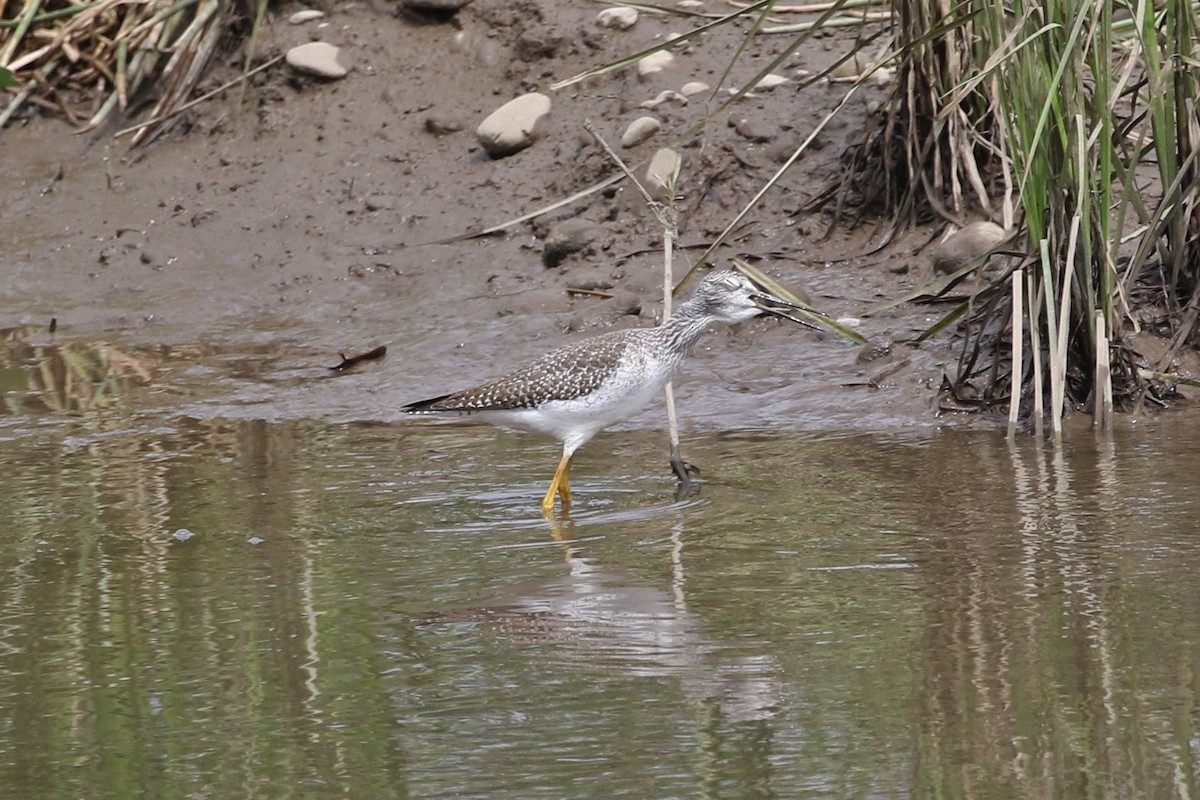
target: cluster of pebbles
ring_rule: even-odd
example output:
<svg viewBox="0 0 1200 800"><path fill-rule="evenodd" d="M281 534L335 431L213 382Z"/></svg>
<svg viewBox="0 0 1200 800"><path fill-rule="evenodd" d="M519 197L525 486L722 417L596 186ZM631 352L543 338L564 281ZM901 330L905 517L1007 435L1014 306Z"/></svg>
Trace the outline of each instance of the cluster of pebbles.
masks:
<svg viewBox="0 0 1200 800"><path fill-rule="evenodd" d="M476 137L487 154L496 159L510 156L532 145L537 138L540 124L550 115L552 104L550 97L540 92L529 92L508 101L488 115L476 128ZM291 48L286 55L286 62L299 72L327 79L340 79L348 73L351 65L344 52L332 44L316 41ZM663 90L640 106L649 112L665 104L686 104L690 98L710 92L712 87L700 81L686 81L677 89ZM623 148L633 148L651 139L662 127L662 121L650 112L630 121L619 139ZM599 10L595 22L598 27L619 31L630 30L638 23L639 9L626 6L615 6ZM654 80L674 67L675 56L665 48L641 59L636 65L637 76L643 83ZM648 182L661 188L677 166L679 156L660 151L647 173ZM403 0L402 5L417 12L452 14L471 0ZM765 77L754 87L755 91L768 91L789 82L789 78L772 74ZM315 9L299 11L288 20L295 25L323 18L324 13ZM682 0L677 4L682 8L702 7L700 0ZM668 42L676 36L668 34Z"/></svg>
<svg viewBox="0 0 1200 800"><path fill-rule="evenodd" d="M617 142L623 149L635 148L653 139L662 129L670 107L711 99L713 89L709 84L682 76L676 88L662 88L671 85L672 70L676 68L676 52L687 44L675 41L680 34L663 34L662 47L640 59L633 68L640 83L657 88L657 93L639 104L641 114L627 123ZM535 144L545 120L550 116L553 104L551 97L539 91L530 91L508 100L485 116L475 129L476 139L491 159L507 158ZM316 41L293 48L286 53L286 62L299 72L329 80L344 78L351 66L345 54L332 44ZM642 184L656 199L664 201L682 166L679 152L663 146L647 161ZM613 6L599 10L593 21L596 27L613 31L629 31L639 24L640 11L632 6ZM401 7L414 13L449 18L472 0L400 0ZM796 70L791 77L772 73L761 77L746 95L752 97L811 77L806 70ZM754 120L739 112L729 117L729 125L746 140L763 143L772 139ZM547 246L546 261L550 266L591 238L579 230L564 233L561 248ZM831 74L830 81L854 79L869 66L857 52L852 54ZM431 115L425 122L426 131L438 135L455 132L464 127L460 121ZM323 19L324 13L316 9L299 11L288 19L295 25ZM702 0L677 0L676 7L693 11L704 6ZM744 88L725 88L728 93L744 92Z"/></svg>
<svg viewBox="0 0 1200 800"><path fill-rule="evenodd" d="M285 55L286 63L300 73L330 80L344 78L348 73L351 65L349 59L342 49L325 42L315 41L289 49ZM472 0L401 0L402 7L415 13L437 17L450 17L463 7L469 4ZM289 17L289 23L298 25L324 18L326 13L317 9L305 9L296 12Z"/></svg>

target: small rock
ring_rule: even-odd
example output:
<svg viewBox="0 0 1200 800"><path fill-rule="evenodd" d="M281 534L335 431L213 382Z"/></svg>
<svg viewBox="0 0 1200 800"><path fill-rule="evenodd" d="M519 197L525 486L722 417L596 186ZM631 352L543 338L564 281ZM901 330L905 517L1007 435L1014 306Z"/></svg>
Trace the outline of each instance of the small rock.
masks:
<svg viewBox="0 0 1200 800"><path fill-rule="evenodd" d="M185 528L179 528L172 534L172 538L180 542L185 542L197 535Z"/></svg>
<svg viewBox="0 0 1200 800"><path fill-rule="evenodd" d="M693 81L684 84L680 90L681 94L685 97L691 97L698 94L702 94L709 91L711 87L706 83L698 81Z"/></svg>
<svg viewBox="0 0 1200 800"><path fill-rule="evenodd" d="M674 56L666 50L661 50L644 57L637 62L637 72L639 79L644 81L670 68L674 62Z"/></svg>
<svg viewBox="0 0 1200 800"><path fill-rule="evenodd" d="M367 195L362 201L365 209L370 212L382 210L390 210L394 209L394 199L385 195Z"/></svg>
<svg viewBox="0 0 1200 800"><path fill-rule="evenodd" d="M795 134L789 134L773 139L772 143L764 151L768 158L774 162L782 164L788 160L796 151L802 142L801 136Z"/></svg>
<svg viewBox="0 0 1200 800"><path fill-rule="evenodd" d="M678 175L681 165L681 158L677 152L669 148L661 148L656 152L648 166L645 174L648 192L656 199L661 201L667 199L668 188L673 185Z"/></svg>
<svg viewBox="0 0 1200 800"><path fill-rule="evenodd" d="M620 6L602 9L597 16L597 24L602 27L619 30L627 30L635 25L639 17L639 10L629 7Z"/></svg>
<svg viewBox="0 0 1200 800"><path fill-rule="evenodd" d="M964 267L969 263L982 257L1008 239L1008 232L998 225L989 221L977 221L948 236L933 247L929 256L934 272L940 274L950 274Z"/></svg>
<svg viewBox="0 0 1200 800"><path fill-rule="evenodd" d="M654 99L645 101L640 104L640 107L650 109L655 108L669 101L678 101L685 105L689 102L686 96L672 90L664 90L657 95Z"/></svg>
<svg viewBox="0 0 1200 800"><path fill-rule="evenodd" d="M453 14L471 2L471 0L401 0L403 7L418 11L444 15Z"/></svg>
<svg viewBox="0 0 1200 800"><path fill-rule="evenodd" d="M595 238L600 228L588 221L583 219L571 219L555 225L551 228L546 237L542 255L542 260L545 267L552 268L559 266L569 255L586 249Z"/></svg>
<svg viewBox="0 0 1200 800"><path fill-rule="evenodd" d="M868 67L868 62L862 54L857 52L852 55L841 62L830 74L830 79L834 81L849 81L856 80Z"/></svg>
<svg viewBox="0 0 1200 800"><path fill-rule="evenodd" d="M860 350L855 359L856 363L861 364L865 364L880 360L889 357L892 352L892 343L890 342L878 342L864 346Z"/></svg>
<svg viewBox="0 0 1200 800"><path fill-rule="evenodd" d="M512 54L520 62L528 63L555 58L567 39L547 26L534 26L525 29L519 34L513 44Z"/></svg>
<svg viewBox="0 0 1200 800"><path fill-rule="evenodd" d="M631 122L624 132L621 138L621 145L627 148L634 147L644 142L656 133L661 127L661 122L653 116L642 116Z"/></svg>
<svg viewBox="0 0 1200 800"><path fill-rule="evenodd" d="M765 76L755 85L754 89L760 91L770 91L779 86L789 82L788 78L774 73L770 73Z"/></svg>
<svg viewBox="0 0 1200 800"><path fill-rule="evenodd" d="M257 546L258 545L265 543L265 540L257 536L252 536L247 540L249 544Z"/></svg>
<svg viewBox="0 0 1200 800"><path fill-rule="evenodd" d="M587 268L581 267L574 272L572 280L574 287L589 291L608 292L614 287L614 281L610 267L599 267Z"/></svg>
<svg viewBox="0 0 1200 800"><path fill-rule="evenodd" d="M326 15L324 12L316 9L306 9L293 13L288 20L289 24L298 25L313 20L322 18Z"/></svg>
<svg viewBox="0 0 1200 800"><path fill-rule="evenodd" d="M773 137L769 134L761 130L759 126L748 118L739 114L733 114L729 119L728 125L734 128L735 131L744 138L754 142L762 143L770 141Z"/></svg>
<svg viewBox="0 0 1200 800"><path fill-rule="evenodd" d="M541 120L549 114L552 102L546 95L534 92L513 99L489 115L478 127L476 133L481 144L492 158L499 158L511 155L531 145L536 137L536 129Z"/></svg>
<svg viewBox="0 0 1200 800"><path fill-rule="evenodd" d="M424 120L424 128L426 132L439 136L453 133L461 131L465 126L461 120L451 117L438 114L431 114Z"/></svg>
<svg viewBox="0 0 1200 800"><path fill-rule="evenodd" d="M624 289L616 289L609 300L610 310L617 316L637 316L641 314L643 306L643 298L635 292Z"/></svg>
<svg viewBox="0 0 1200 800"><path fill-rule="evenodd" d="M345 77L349 70L349 64L339 48L324 42L312 42L289 49L286 54L286 62L298 71L322 77L333 79Z"/></svg>

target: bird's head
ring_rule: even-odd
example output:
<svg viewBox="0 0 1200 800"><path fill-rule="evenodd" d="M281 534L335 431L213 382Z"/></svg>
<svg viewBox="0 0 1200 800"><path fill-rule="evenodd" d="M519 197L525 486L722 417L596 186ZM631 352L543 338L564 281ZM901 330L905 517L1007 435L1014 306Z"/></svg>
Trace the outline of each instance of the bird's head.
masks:
<svg viewBox="0 0 1200 800"><path fill-rule="evenodd" d="M709 274L698 286L693 298L702 312L720 323L733 324L761 315L770 315L789 320L808 327L812 326L790 314L786 310L800 308L762 289L742 273L731 270L722 270Z"/></svg>

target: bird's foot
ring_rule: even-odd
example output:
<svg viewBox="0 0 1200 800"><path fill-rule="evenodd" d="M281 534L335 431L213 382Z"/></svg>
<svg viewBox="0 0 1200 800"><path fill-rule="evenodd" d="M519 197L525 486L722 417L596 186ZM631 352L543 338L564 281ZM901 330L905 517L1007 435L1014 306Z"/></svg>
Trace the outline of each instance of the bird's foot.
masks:
<svg viewBox="0 0 1200 800"><path fill-rule="evenodd" d="M695 465L689 463L680 458L671 458L671 467L679 482L676 488L676 502L694 495L699 489L699 481L695 479L700 475L700 469Z"/></svg>

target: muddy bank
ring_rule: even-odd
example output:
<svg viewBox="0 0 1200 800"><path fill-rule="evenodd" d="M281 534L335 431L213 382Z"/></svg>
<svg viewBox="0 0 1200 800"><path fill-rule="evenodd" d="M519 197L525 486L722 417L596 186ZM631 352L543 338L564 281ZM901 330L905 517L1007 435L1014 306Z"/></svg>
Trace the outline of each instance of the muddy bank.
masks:
<svg viewBox="0 0 1200 800"><path fill-rule="evenodd" d="M550 84L694 26L686 19L645 14L625 32L596 25L597 5L477 0L446 23L415 19L381 4L340 3L321 20L289 26L290 5L274 10L259 47L266 58L313 39L340 46L353 68L337 82L305 77L281 64L253 78L240 104L236 91L187 113L171 136L132 152L109 132L77 137L61 122L40 118L3 132L4 181L0 188L6 262L0 328L31 326L27 343L107 342L141 354L176 391L161 397L203 414L393 420L402 403L498 374L566 339L619 326L650 325L658 312L662 235L637 192L623 184L493 237L427 245L512 218L592 185L611 173L613 164L582 128L587 119L614 145L633 119L652 114L662 126L643 143L619 151L632 164L642 163L710 111L709 93L642 106L697 80L715 86L741 40L735 26L680 49L669 69L646 77L625 69L552 93ZM684 427L765 426L880 428L939 425L935 391L952 356L944 347L892 345L936 319L937 308L905 308L863 321L870 348L760 320L706 338L679 383ZM920 231L869 258L870 232L826 232L827 220L798 210L837 169L839 153L883 88L870 88L791 170L720 255L744 257L835 316L851 316L915 286L931 231ZM787 62L786 82L718 117L695 139L680 145L681 271L721 231L845 90L828 82L800 88L796 70L820 70L854 45L848 38L819 38ZM473 132L481 120L508 100L532 89L546 93L554 104L533 146L496 161L485 155ZM730 72L733 86L747 82L787 42L767 37ZM336 378L327 376L338 355L382 345L390 349L384 361ZM568 220L584 231L582 248L544 259L545 246ZM230 65L215 70L208 89L237 74ZM650 410L638 420L656 426L662 411ZM52 317L59 322L53 340L44 328ZM994 424L958 416L953 424ZM259 369L231 368L258 359Z"/></svg>

